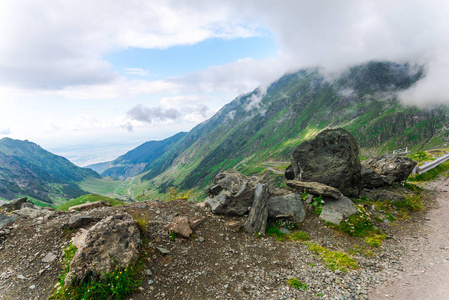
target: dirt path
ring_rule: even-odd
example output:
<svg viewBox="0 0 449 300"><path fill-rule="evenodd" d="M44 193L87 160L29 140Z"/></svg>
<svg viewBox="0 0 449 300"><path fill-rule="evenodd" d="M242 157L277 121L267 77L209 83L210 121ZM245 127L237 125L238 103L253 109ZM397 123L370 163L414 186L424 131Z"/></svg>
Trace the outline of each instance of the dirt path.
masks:
<svg viewBox="0 0 449 300"><path fill-rule="evenodd" d="M403 267L403 271L388 278L388 281L379 286L369 290L369 299L385 299L430 300L449 299L449 177L436 182L429 188L437 190L437 198L438 208L432 210L428 213L423 230L424 234L420 237L413 237L408 240L404 240L407 251L401 260Z"/></svg>

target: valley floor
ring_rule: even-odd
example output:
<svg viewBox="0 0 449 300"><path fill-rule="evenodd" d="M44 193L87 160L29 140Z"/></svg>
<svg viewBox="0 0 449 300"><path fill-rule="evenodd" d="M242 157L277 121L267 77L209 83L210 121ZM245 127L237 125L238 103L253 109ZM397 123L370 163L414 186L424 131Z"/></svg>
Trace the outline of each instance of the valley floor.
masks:
<svg viewBox="0 0 449 300"><path fill-rule="evenodd" d="M449 299L449 211L449 178L445 178L431 183L426 187L436 191L436 207L430 210L427 215L420 231L411 236L406 235L397 237L398 244L401 244L405 252L400 261L402 266L399 270L389 269L385 277L387 281L370 289L369 295L369 299L382 300L380 299L428 300Z"/></svg>

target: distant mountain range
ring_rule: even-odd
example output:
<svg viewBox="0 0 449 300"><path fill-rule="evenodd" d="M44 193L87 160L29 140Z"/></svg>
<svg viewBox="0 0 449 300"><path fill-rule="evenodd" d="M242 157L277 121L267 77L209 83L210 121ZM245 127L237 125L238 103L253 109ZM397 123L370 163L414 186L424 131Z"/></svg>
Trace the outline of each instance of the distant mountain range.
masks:
<svg viewBox="0 0 449 300"><path fill-rule="evenodd" d="M210 119L200 124L187 133L181 133L166 140L146 143L113 161L101 175L123 178L140 174L140 190L147 190L148 195L164 193L167 187L174 186L186 189L207 185L220 170L234 168L247 174L256 174L266 169L264 163L268 161L288 161L293 148L305 140L311 138L325 128L343 127L354 135L361 149L362 156L383 153L404 147L417 150L447 145L449 133L445 125L449 124L448 108L444 106L434 106L421 109L414 106L404 106L397 98L397 93L406 90L424 77L423 68L409 65L390 62L372 62L354 67L330 80L317 69L307 69L284 76L265 89L259 88L248 94L241 95L225 106Z"/></svg>
<svg viewBox="0 0 449 300"><path fill-rule="evenodd" d="M76 197L85 192L77 185L87 178L95 178L89 183L91 188L102 183L94 169L103 175L123 179L134 177L123 184L109 181L111 195L124 190L127 196L137 195L144 199L158 196L172 186L185 190L196 188L202 191L221 170L233 168L246 174L259 174L270 168L266 165L275 162L287 166L292 150L304 140L312 138L319 132L327 128L343 127L352 133L360 147L362 157L383 153L405 147L416 150L447 146L449 139L449 109L445 106L428 106L422 109L412 106L406 106L397 99L398 92L407 90L425 76L423 68L409 65L390 62L371 62L353 67L338 76L330 77L324 75L317 69L306 69L284 76L266 88L259 88L250 93L238 97L226 105L211 118L198 125L189 132L182 132L164 140L147 142L112 161L89 166L93 170L77 167L64 158L50 153L29 141L17 141L7 138L0 140L0 197L10 199L18 195L28 195L49 203L64 197Z"/></svg>
<svg viewBox="0 0 449 300"><path fill-rule="evenodd" d="M68 199L78 197L87 193L79 188L78 183L89 177L100 178L99 174L89 169L78 167L63 157L55 155L43 149L34 143L27 141L16 140L9 138L4 138L0 140L0 197L10 200L19 196L28 196L49 204L64 202Z"/></svg>

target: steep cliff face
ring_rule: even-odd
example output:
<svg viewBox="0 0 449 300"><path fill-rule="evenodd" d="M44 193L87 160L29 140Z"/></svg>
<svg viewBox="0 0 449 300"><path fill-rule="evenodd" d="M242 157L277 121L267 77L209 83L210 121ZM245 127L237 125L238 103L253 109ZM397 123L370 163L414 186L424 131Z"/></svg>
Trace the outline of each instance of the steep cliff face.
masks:
<svg viewBox="0 0 449 300"><path fill-rule="evenodd" d="M289 160L293 148L301 142L314 136L322 130L328 128L343 127L352 133L361 149L361 154L380 153L403 147L418 149L446 144L448 133L444 125L449 123L447 116L448 108L443 106L424 109L405 106L397 100L397 93L409 88L424 76L422 68L408 65L389 62L373 62L354 67L334 78L325 77L318 69L308 69L284 76L265 89L259 88L248 94L240 96L225 106L210 119L197 126L183 137L165 153L146 166L144 171L148 171L142 178L144 186L164 193L165 188L172 185L187 189L210 182L219 170L234 168L247 174L263 172L263 163L270 160L281 161Z"/></svg>

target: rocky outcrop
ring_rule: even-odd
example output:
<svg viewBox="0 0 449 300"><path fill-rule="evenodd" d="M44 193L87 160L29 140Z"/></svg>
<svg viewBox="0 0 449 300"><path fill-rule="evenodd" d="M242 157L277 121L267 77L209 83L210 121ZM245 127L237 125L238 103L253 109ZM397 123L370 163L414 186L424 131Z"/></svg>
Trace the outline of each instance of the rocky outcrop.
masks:
<svg viewBox="0 0 449 300"><path fill-rule="evenodd" d="M89 224L98 222L101 219L86 215L75 215L77 216L73 216L63 225L63 229L67 229L70 230L79 228Z"/></svg>
<svg viewBox="0 0 449 300"><path fill-rule="evenodd" d="M305 182L293 180L288 180L286 183L288 186L304 193L314 194L312 195L320 196L320 195L326 198L339 199L342 195L342 193L337 189L327 185L316 182Z"/></svg>
<svg viewBox="0 0 449 300"><path fill-rule="evenodd" d="M326 200L321 213L319 217L327 222L336 224L340 224L344 220L350 216L357 213L357 209L353 203L349 198L343 196L336 200Z"/></svg>
<svg viewBox="0 0 449 300"><path fill-rule="evenodd" d="M268 189L266 185L259 183L256 188L254 195L254 199L248 218L243 226L244 231L250 233L258 233L265 234L267 221L268 217Z"/></svg>
<svg viewBox="0 0 449 300"><path fill-rule="evenodd" d="M70 269L65 281L66 285L86 280L91 276L95 278L97 276L101 277L107 272L111 272L116 265L122 268L126 268L138 255L141 242L139 231L133 219L128 213L123 214L118 214L107 217L90 228L82 240L84 241L77 250L70 264Z"/></svg>
<svg viewBox="0 0 449 300"><path fill-rule="evenodd" d="M22 197L24 198L20 198L12 200L10 202L2 204L0 207L9 212L11 211L18 210L22 209L22 207L26 202L30 202L27 199L27 197ZM34 207L34 205L31 201L31 205L33 205Z"/></svg>
<svg viewBox="0 0 449 300"><path fill-rule="evenodd" d="M360 161L358 155L358 148L354 139L350 132L344 129L341 128L337 129L330 129L320 132L315 139L309 140L304 142L294 149L291 160L296 181L318 182L336 188L348 197L354 197L358 196L362 187L361 170Z"/></svg>
<svg viewBox="0 0 449 300"><path fill-rule="evenodd" d="M80 204L80 205L73 206L69 208L69 211L84 211L96 208L111 206L110 204L103 201L96 201L96 202Z"/></svg>
<svg viewBox="0 0 449 300"><path fill-rule="evenodd" d="M297 193L292 193L285 195L281 196L271 197L268 201L268 219L285 219L290 220L297 223L302 223L305 219L305 211L300 198Z"/></svg>
<svg viewBox="0 0 449 300"><path fill-rule="evenodd" d="M384 182L384 185L390 185L394 182L400 182L405 181L412 172L417 163L410 159L405 157L394 155L385 155L379 156L372 157L362 162L361 165L366 168L380 175ZM366 188L379 187L377 184L377 180L375 180L375 184L371 184L366 176L367 172L365 172L365 176L363 181Z"/></svg>
<svg viewBox="0 0 449 300"><path fill-rule="evenodd" d="M220 214L235 215L242 215L248 212L248 208L252 205L254 193L258 181L256 177L248 177L234 170L229 170L218 173L214 180L214 185L209 190L209 197L206 198L205 202L211 206L212 212Z"/></svg>
<svg viewBox="0 0 449 300"><path fill-rule="evenodd" d="M362 165L361 169L362 181L362 186L365 188L374 188L381 187L386 185L386 182L383 177L379 174L370 169L369 169Z"/></svg>

